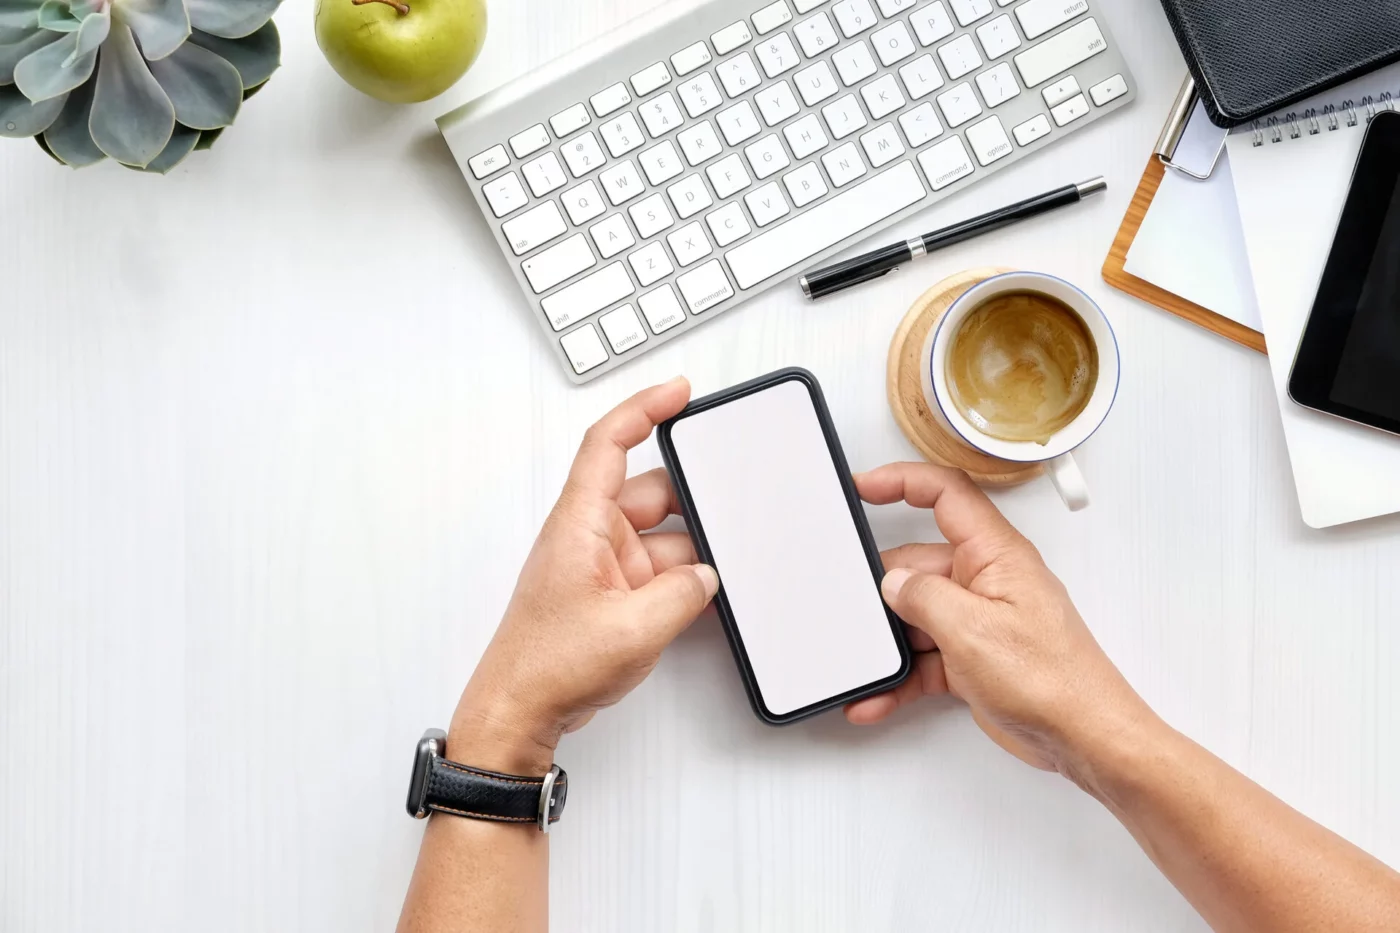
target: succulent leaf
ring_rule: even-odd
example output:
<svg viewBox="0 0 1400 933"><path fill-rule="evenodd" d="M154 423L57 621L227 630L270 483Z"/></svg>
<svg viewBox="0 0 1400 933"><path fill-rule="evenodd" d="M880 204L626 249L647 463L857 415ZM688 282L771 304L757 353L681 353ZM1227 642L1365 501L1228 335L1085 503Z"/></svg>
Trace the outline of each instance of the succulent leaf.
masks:
<svg viewBox="0 0 1400 933"><path fill-rule="evenodd" d="M243 87L237 69L218 55L192 43L187 43L164 60L149 62L149 68L174 106L176 118L181 124L193 129L210 130L226 126L232 123L242 102Z"/></svg>
<svg viewBox="0 0 1400 933"><path fill-rule="evenodd" d="M38 13L45 0L0 0L0 29L31 29L36 27L38 23Z"/></svg>
<svg viewBox="0 0 1400 933"><path fill-rule="evenodd" d="M83 167L103 160L106 156L96 145L92 138L88 127L94 94L95 83L90 81L72 93L57 119L42 135L42 141L50 154L69 166Z"/></svg>
<svg viewBox="0 0 1400 933"><path fill-rule="evenodd" d="M146 171L165 175L188 156L194 149L201 136L200 131L177 124L168 144L156 158L142 168Z"/></svg>
<svg viewBox="0 0 1400 933"><path fill-rule="evenodd" d="M194 148L197 150L207 150L212 148L224 131L224 127L212 130L202 131L199 139Z"/></svg>
<svg viewBox="0 0 1400 933"><path fill-rule="evenodd" d="M92 76L100 46L107 36L111 19L106 13L89 15L79 31L66 34L58 41L32 52L17 65L14 72L15 85L32 101L42 101L73 90L88 81Z"/></svg>
<svg viewBox="0 0 1400 933"><path fill-rule="evenodd" d="M81 19L93 13L102 11L109 8L108 3L104 0L68 0L70 6L75 17Z"/></svg>
<svg viewBox="0 0 1400 933"><path fill-rule="evenodd" d="M116 6L115 10L118 20L128 25L136 35L145 58L150 61L164 59L185 43L191 33L191 24L183 0L115 0ZM237 5L241 5L245 0L232 0Z"/></svg>
<svg viewBox="0 0 1400 933"><path fill-rule="evenodd" d="M280 4L281 0L185 0L192 25L197 29L214 35L233 39L245 37L257 31L267 22Z"/></svg>
<svg viewBox="0 0 1400 933"><path fill-rule="evenodd" d="M257 87L266 81L279 66L281 51L280 38L275 22L269 20L264 26L252 34L240 39L227 39L196 30L191 33L190 42L214 53L231 63L239 72L243 86L249 89Z"/></svg>
<svg viewBox="0 0 1400 933"><path fill-rule="evenodd" d="M9 30L0 30L0 86L9 85L14 82L14 70L18 63L34 51L64 39L63 34L39 30L30 32L24 32Z"/></svg>
<svg viewBox="0 0 1400 933"><path fill-rule="evenodd" d="M51 31L68 33L76 31L80 25L80 20L70 14L69 4L64 0L45 0L38 13L38 24L40 28Z"/></svg>
<svg viewBox="0 0 1400 933"><path fill-rule="evenodd" d="M38 103L32 102L14 86L0 87L0 137L25 138L41 133L53 123L60 113L67 98L62 96Z"/></svg>
<svg viewBox="0 0 1400 933"><path fill-rule="evenodd" d="M114 23L100 58L94 100L88 127L95 143L104 153L121 162L141 167L146 166L165 150L175 128L174 108L142 57L129 27L123 23Z"/></svg>
<svg viewBox="0 0 1400 933"><path fill-rule="evenodd" d="M82 22L78 34L78 43L72 54L71 59L75 61L79 57L88 53L97 51L110 33L111 20L109 9L87 15ZM65 61L65 67L72 63Z"/></svg>

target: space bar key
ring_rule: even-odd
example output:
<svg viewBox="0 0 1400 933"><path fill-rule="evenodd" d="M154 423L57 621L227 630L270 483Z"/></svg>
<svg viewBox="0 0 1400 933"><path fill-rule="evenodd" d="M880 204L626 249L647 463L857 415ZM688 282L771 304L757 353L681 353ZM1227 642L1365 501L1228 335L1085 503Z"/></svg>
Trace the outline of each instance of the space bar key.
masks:
<svg viewBox="0 0 1400 933"><path fill-rule="evenodd" d="M744 243L728 252L726 258L738 288L746 289L797 264L909 206L924 198L925 190L912 163L906 161L875 177L861 183L789 221Z"/></svg>

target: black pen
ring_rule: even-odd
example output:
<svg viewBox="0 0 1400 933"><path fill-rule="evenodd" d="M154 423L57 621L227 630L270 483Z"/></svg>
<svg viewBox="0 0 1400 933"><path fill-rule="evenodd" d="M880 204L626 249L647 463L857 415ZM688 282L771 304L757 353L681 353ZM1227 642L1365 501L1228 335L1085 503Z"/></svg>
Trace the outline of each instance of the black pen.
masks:
<svg viewBox="0 0 1400 933"><path fill-rule="evenodd" d="M1096 177L1085 182L1069 185L1019 202L939 230L873 251L805 274L798 280L803 292L810 299L814 300L887 274L906 262L934 251L1004 227L1021 220L1077 202L1089 195L1105 190L1107 186L1104 177Z"/></svg>

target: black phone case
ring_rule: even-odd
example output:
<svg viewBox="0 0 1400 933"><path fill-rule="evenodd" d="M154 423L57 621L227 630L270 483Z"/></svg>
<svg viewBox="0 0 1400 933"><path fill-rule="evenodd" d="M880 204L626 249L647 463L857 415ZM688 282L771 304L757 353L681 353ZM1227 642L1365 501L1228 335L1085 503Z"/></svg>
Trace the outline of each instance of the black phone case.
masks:
<svg viewBox="0 0 1400 933"><path fill-rule="evenodd" d="M671 439L671 428L677 421L787 381L801 381L808 389L830 454L871 569L873 584L878 588L884 574L883 564L817 379L807 369L792 367L774 372L693 401L679 414L659 426L657 432L658 444L689 531L701 561L713 564L713 556ZM720 585L714 601L752 707L759 720L774 726L790 724L853 701L884 692L903 682L912 671L913 656L903 630L903 623L888 607L884 607L901 659L900 669L891 677L782 715L773 714L765 705L724 588L724 571L719 567Z"/></svg>

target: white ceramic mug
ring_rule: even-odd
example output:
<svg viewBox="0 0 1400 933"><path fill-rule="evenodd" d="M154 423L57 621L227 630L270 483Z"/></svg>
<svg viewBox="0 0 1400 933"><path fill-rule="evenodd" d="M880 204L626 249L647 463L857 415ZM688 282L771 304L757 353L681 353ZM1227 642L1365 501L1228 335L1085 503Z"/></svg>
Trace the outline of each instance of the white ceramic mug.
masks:
<svg viewBox="0 0 1400 933"><path fill-rule="evenodd" d="M1046 473L1071 511L1087 508L1090 500L1087 483L1071 453L1096 432L1115 401L1119 383L1120 359L1115 333L1099 306L1084 292L1061 279L1043 273L1015 272L995 276L975 285L958 298L924 342L923 391L931 412L968 445L995 458L1020 463L1043 463ZM964 320L972 311L994 297L1013 292L1042 293L1058 300L1074 310L1084 322L1096 346L1098 358L1098 378L1086 406L1076 418L1052 436L1047 444L1007 441L981 433L954 405L946 376L948 351Z"/></svg>

